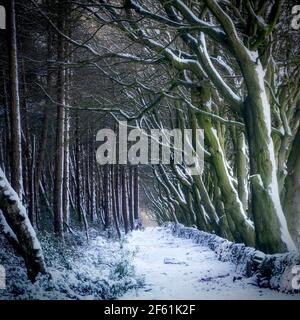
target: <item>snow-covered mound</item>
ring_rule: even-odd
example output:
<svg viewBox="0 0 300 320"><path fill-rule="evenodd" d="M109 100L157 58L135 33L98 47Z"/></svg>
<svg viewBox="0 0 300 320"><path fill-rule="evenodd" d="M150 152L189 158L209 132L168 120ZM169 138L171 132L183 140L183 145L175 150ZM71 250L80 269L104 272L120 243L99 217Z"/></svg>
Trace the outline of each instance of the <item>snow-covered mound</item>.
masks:
<svg viewBox="0 0 300 320"><path fill-rule="evenodd" d="M296 292L292 287L292 279L295 275L292 271L293 267L300 266L300 256L294 253L290 253L273 255L269 255L250 247L248 247L243 244L238 244L234 243L215 235L201 231L195 228L187 227L181 224L176 224L170 223L165 226L170 228L173 234L182 238L191 239L196 243L208 247L216 253L219 260L232 262L236 265L237 271L247 277L255 276L257 283L260 287L264 287L278 290L284 292Z"/></svg>

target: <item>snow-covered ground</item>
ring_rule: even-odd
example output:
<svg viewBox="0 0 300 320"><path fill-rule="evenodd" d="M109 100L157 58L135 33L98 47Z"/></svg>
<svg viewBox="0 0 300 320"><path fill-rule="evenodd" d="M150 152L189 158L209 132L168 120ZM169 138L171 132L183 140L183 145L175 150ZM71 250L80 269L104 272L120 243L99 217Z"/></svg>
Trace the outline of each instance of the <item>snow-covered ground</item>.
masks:
<svg viewBox="0 0 300 320"><path fill-rule="evenodd" d="M135 277L135 273L132 263L132 252L128 251L123 245L123 241L119 242L114 239L110 239L96 232L92 232L90 243L86 242L83 234L76 240L67 238L65 244L61 244L52 236L48 235L39 237L41 242L46 260L47 268L51 275L51 279L48 275L40 275L34 285L27 279L26 272L23 261L18 257L14 253L4 238L0 236L0 264L6 269L6 289L0 288L0 300L87 300L115 299L131 288L140 286L139 279Z"/></svg>
<svg viewBox="0 0 300 320"><path fill-rule="evenodd" d="M152 227L141 231L135 231L119 241L95 230L91 235L91 240L87 244L82 234L76 241L73 237L67 238L65 244L60 244L52 235L44 235L40 237L48 269L52 277L40 276L34 284L27 280L26 273L22 260L16 256L4 238L0 236L0 263L6 270L6 289L0 289L0 299L20 299L24 300L33 299L85 299L150 299L300 299L300 295L290 295L266 289L261 289L255 285L255 279L242 277L236 271L235 265L230 262L222 262L217 259L215 252L205 246L197 244L191 240L172 236L170 228Z"/></svg>
<svg viewBox="0 0 300 320"><path fill-rule="evenodd" d="M145 285L141 288L128 291L121 299L231 299L300 299L300 295L291 295L282 293L268 289L263 289L256 286L255 279L243 277L235 271L236 268L234 264L229 262L222 262L217 259L215 252L206 247L201 246L188 239L177 238L171 234L169 229L155 227L157 228L147 228L143 231L135 231L128 236L127 249L136 251L134 262L137 275L144 277Z"/></svg>

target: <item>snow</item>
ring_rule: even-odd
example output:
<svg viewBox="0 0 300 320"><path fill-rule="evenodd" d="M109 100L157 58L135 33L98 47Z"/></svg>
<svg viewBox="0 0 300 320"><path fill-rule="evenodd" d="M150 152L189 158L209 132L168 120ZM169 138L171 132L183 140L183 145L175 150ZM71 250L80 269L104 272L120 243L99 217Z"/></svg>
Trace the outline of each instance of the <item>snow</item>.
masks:
<svg viewBox="0 0 300 320"><path fill-rule="evenodd" d="M67 236L65 245L61 243L51 234L40 234L39 238L45 254L46 264L52 276L40 275L34 284L27 280L25 268L22 261L15 254L4 238L0 236L0 264L5 267L7 278L7 284L6 289L0 291L0 300L11 299L74 300L129 299L268 299L300 299L300 295L293 295L264 288L258 288L257 283L275 288L282 282L282 273L286 265L293 265L300 264L300 260L293 260L292 256L284 255L268 256L252 248L246 247L242 244L234 244L217 236L178 224L170 224L163 227L148 228L141 230L134 231L119 241L113 238L108 238L106 233L91 229L91 240L88 244L84 240L84 232L76 231L77 236L71 235ZM253 265L262 265L259 279L253 271ZM249 267L251 259L251 276L246 277L245 272ZM273 276L268 279L272 267Z"/></svg>
<svg viewBox="0 0 300 320"><path fill-rule="evenodd" d="M246 140L244 135L243 134L242 143L241 150L244 155L245 156L247 160L245 161L249 162L247 150L246 145ZM244 189L246 194L246 198L248 202L249 196L249 190L248 181L246 178L243 182L244 184ZM248 168L245 169L248 170Z"/></svg>
<svg viewBox="0 0 300 320"><path fill-rule="evenodd" d="M174 236L170 228L162 227L157 227L153 228L147 228L143 231L134 231L128 237L127 249L136 251L135 257L133 262L138 276L144 277L144 286L140 288L130 290L120 298L124 300L139 299L241 299L300 299L300 295L293 295L282 293L268 289L257 287L255 277L247 278L240 273L236 265L230 261L222 261L218 259L217 253L207 246L195 243L192 239L180 238ZM259 261L265 257L263 253L257 253L256 257ZM224 245L229 242L222 239ZM239 245L241 249L243 245Z"/></svg>
<svg viewBox="0 0 300 320"><path fill-rule="evenodd" d="M216 59L223 68L226 69L230 76L235 76L235 72L234 71L225 61L222 56L218 55Z"/></svg>
<svg viewBox="0 0 300 320"><path fill-rule="evenodd" d="M0 300L91 300L114 299L129 289L140 285L140 280L135 275L132 263L132 253L126 250L123 245L123 241L117 241L114 239L108 239L106 234L101 234L93 229L91 229L91 240L88 244L83 240L85 237L84 232L76 231L79 236L75 240L73 234L66 238L66 243L62 244L53 236L49 234L44 234L39 236L46 260L47 268L51 275L39 275L36 282L33 284L27 279L26 270L22 260L16 256L11 248L0 235L0 265L4 266L6 271L7 281L5 290L0 290Z"/></svg>

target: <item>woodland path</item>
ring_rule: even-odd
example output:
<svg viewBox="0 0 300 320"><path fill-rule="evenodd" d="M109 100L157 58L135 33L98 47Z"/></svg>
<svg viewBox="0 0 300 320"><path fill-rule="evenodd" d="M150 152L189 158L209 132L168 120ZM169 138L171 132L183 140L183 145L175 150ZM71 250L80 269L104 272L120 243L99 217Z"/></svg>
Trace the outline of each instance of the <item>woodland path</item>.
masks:
<svg viewBox="0 0 300 320"><path fill-rule="evenodd" d="M134 231L128 237L127 247L131 250L135 250L134 263L137 274L145 278L145 286L139 289L128 291L121 299L202 299L292 299L290 298L300 299L299 295L293 296L267 289L262 289L256 286L254 279L242 277L235 272L236 266L229 262L222 262L217 259L215 254L211 249L195 244L192 240L179 238L172 235L168 229L156 227L154 228L147 228L143 231Z"/></svg>

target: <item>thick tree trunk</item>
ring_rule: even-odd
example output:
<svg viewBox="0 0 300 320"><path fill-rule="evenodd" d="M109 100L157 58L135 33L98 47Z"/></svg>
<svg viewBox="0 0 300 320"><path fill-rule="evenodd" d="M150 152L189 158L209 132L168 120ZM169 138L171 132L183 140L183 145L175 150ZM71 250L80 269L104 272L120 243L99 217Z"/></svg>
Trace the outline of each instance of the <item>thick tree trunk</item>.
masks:
<svg viewBox="0 0 300 320"><path fill-rule="evenodd" d="M288 224L289 229L294 240L297 246L300 247L300 125L293 144L292 149L289 157L287 165L287 171L288 173L285 182L284 208Z"/></svg>
<svg viewBox="0 0 300 320"><path fill-rule="evenodd" d="M255 246L255 239L254 228L251 221L247 217L241 201L239 198L238 193L233 183L233 180L228 169L227 160L223 149L222 148L216 131L213 127L210 119L204 118L200 115L198 115L198 121L201 128L204 129L205 141L208 146L208 150L211 154L211 159L218 178L218 184L222 194L222 198L227 219L230 229L235 241L239 241L251 246ZM197 105L203 109L205 109L206 95L204 95L204 89L200 92L193 92L193 99Z"/></svg>
<svg viewBox="0 0 300 320"><path fill-rule="evenodd" d="M218 179L218 183L222 194L222 198L227 219L229 224L230 230L236 241L240 241L245 243L250 246L255 246L254 235L254 229L250 221L247 217L241 201L239 198L238 193L233 183L233 180L229 173L224 152L219 143L217 135L215 131L207 121L204 125L202 120L206 140L209 145L209 149Z"/></svg>
<svg viewBox="0 0 300 320"><path fill-rule="evenodd" d="M252 197L252 210L256 233L256 244L259 249L267 253L283 252L289 250L294 250L295 246L288 231L286 219L283 212L280 200L277 177L277 169L275 157L273 141L271 135L271 111L266 92L264 82L264 72L260 62L252 60L241 65L246 80L248 91L248 95L244 107L245 111L244 114L247 131L249 147L250 166Z"/></svg>
<svg viewBox="0 0 300 320"><path fill-rule="evenodd" d="M27 269L29 279L34 281L38 273L45 273L46 271L42 250L34 230L26 213L26 211L19 198L8 182L1 168L0 171L0 208L7 223L11 229L9 233L17 241Z"/></svg>
<svg viewBox="0 0 300 320"><path fill-rule="evenodd" d="M202 221L201 225L203 230L210 232L215 231L213 232L219 233L219 220L213 206L210 201L209 196L203 183L201 175L196 175L192 177L194 181L193 190L196 199L198 203L198 209L196 209L197 216L197 222ZM189 113L190 117L190 121L193 132L193 147L195 151L197 148L197 137L196 130L199 129L197 117L194 111L190 110Z"/></svg>

